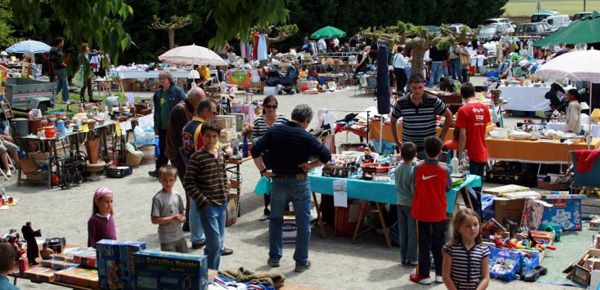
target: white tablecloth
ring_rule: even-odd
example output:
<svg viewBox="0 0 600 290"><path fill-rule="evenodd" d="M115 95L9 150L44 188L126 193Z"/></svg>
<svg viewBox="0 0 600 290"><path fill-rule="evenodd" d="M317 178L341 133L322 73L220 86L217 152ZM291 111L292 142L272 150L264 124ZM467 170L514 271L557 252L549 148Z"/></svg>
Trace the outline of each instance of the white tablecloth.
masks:
<svg viewBox="0 0 600 290"><path fill-rule="evenodd" d="M117 76L121 79L157 79L160 71L154 71L132 70L125 70L119 71L115 70L111 70L109 74L111 76L117 77ZM173 76L175 78L187 78L189 72L185 71L169 71Z"/></svg>
<svg viewBox="0 0 600 290"><path fill-rule="evenodd" d="M502 91L501 97L507 101L507 104L503 107L508 110L525 111L545 111L550 110L550 101L544 98L545 94L551 89L548 87L520 87L502 86L498 88Z"/></svg>
<svg viewBox="0 0 600 290"><path fill-rule="evenodd" d="M547 123L546 127L547 129L551 129L559 131L566 131L566 123L562 122L556 122L558 123L549 122L551 123ZM600 125L596 124L592 124L591 127L592 136L595 137L600 137ZM587 131L588 125L589 124L582 124L582 129Z"/></svg>

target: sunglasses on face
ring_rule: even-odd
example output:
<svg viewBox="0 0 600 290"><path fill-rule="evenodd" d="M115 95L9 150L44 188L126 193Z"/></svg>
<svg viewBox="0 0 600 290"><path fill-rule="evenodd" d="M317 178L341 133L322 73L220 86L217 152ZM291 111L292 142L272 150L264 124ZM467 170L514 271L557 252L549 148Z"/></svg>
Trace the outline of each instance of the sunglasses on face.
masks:
<svg viewBox="0 0 600 290"><path fill-rule="evenodd" d="M266 109L275 109L279 106L275 105L268 105L264 106Z"/></svg>

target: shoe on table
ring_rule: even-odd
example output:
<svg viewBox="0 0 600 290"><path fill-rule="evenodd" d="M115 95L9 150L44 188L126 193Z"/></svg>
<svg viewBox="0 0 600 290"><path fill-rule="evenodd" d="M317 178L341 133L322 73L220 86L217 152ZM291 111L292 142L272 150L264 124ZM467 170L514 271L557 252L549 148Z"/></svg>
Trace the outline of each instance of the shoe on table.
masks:
<svg viewBox="0 0 600 290"><path fill-rule="evenodd" d="M233 254L233 250L224 246L222 249L221 253L221 257L222 256L232 255Z"/></svg>
<svg viewBox="0 0 600 290"><path fill-rule="evenodd" d="M296 266L294 270L295 272L300 273L301 273L307 270L311 267L311 262L309 261L307 261L306 265L302 266Z"/></svg>
<svg viewBox="0 0 600 290"><path fill-rule="evenodd" d="M430 285L432 282L434 280L429 277L425 277L417 274L411 274L409 278L410 280L410 281L424 285Z"/></svg>
<svg viewBox="0 0 600 290"><path fill-rule="evenodd" d="M192 242L192 248L195 249L200 249L206 245L206 241L201 241L203 242L195 243Z"/></svg>
<svg viewBox="0 0 600 290"><path fill-rule="evenodd" d="M262 215L259 219L259 221L264 221L268 220L270 216L268 215Z"/></svg>
<svg viewBox="0 0 600 290"><path fill-rule="evenodd" d="M275 261L270 259L269 258L267 262L270 267L279 267L280 265L279 261Z"/></svg>
<svg viewBox="0 0 600 290"><path fill-rule="evenodd" d="M150 176L156 178L158 177L158 171L156 170L152 171L149 171L148 174Z"/></svg>
<svg viewBox="0 0 600 290"><path fill-rule="evenodd" d="M443 276L442 275L438 275L436 274L435 278L435 282L439 284L444 283L443 278Z"/></svg>

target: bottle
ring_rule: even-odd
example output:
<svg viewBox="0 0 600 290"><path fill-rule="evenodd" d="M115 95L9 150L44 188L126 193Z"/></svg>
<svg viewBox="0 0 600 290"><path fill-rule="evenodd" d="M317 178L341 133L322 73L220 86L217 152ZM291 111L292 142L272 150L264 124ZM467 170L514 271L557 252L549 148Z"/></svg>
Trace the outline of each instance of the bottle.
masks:
<svg viewBox="0 0 600 290"><path fill-rule="evenodd" d="M248 157L249 154L248 149L248 141L247 136L248 135L244 134L243 142L242 147L243 158Z"/></svg>
<svg viewBox="0 0 600 290"><path fill-rule="evenodd" d="M452 161L451 159L451 164L452 174L457 174L459 171L459 161L457 157L457 153L455 149L453 156Z"/></svg>

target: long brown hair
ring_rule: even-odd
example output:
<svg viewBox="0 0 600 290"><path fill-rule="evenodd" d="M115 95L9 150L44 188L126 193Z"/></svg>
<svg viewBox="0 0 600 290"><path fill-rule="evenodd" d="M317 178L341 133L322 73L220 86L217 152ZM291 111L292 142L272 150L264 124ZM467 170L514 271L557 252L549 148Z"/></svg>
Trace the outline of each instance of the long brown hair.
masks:
<svg viewBox="0 0 600 290"><path fill-rule="evenodd" d="M479 223L480 231L482 225L481 220L478 214L473 210L469 208L462 208L464 209L459 209L456 213L453 218L453 235L452 239L447 244L451 246L463 243L462 242L462 238L458 230L467 217L476 217ZM475 240L475 244L482 244L481 234L478 234Z"/></svg>

